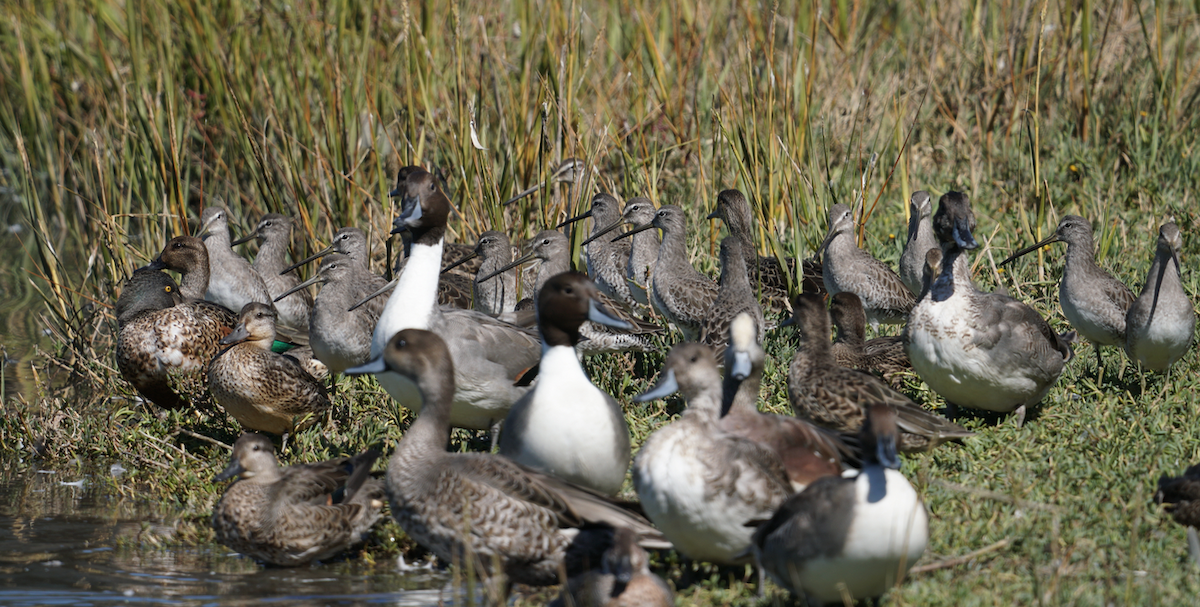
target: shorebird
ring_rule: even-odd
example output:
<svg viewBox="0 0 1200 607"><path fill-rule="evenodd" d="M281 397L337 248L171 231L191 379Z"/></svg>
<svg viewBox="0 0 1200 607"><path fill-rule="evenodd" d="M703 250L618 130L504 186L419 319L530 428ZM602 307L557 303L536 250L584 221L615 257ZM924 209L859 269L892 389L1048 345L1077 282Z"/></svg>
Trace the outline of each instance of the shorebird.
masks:
<svg viewBox="0 0 1200 607"><path fill-rule="evenodd" d="M559 573L569 544L584 537L579 528L602 526L630 528L644 547L670 547L644 518L604 497L548 475L535 472L501 456L488 453L447 452L455 398L456 361L446 343L433 332L407 328L394 335L381 356L362 366L347 370L347 375L387 372L403 376L416 385L425 406L400 441L388 464L387 483L392 515L408 535L446 563L463 563L472 558L475 571L491 577L492 585L502 586L499 599L507 596L507 583L497 579L506 576L509 582L541 586L561 583Z"/></svg>
<svg viewBox="0 0 1200 607"><path fill-rule="evenodd" d="M336 232L329 245L321 250L283 270L280 274L286 274L308 263L321 258L332 253L339 253L349 257L358 263L365 269L369 269L370 258L367 237L363 231L354 227L342 227Z"/></svg>
<svg viewBox="0 0 1200 607"><path fill-rule="evenodd" d="M905 396L893 390L882 380L868 373L839 366L834 360L830 340L830 318L819 295L805 293L797 297L793 304L794 323L800 338L800 344L791 362L788 377L788 396L796 415L838 432L856 433L860 430L866 417L866 410L873 404L882 404L893 408L899 417L899 445L903 452L927 451L951 440L966 438L975 435L961 426L925 410Z"/></svg>
<svg viewBox="0 0 1200 607"><path fill-rule="evenodd" d="M722 387L712 350L700 344L684 343L673 348L668 356L655 386L634 399L640 403L664 397L681 390L687 402L687 408L679 419L660 428L648 437L634 460L633 479L641 504L647 515L682 554L692 559L722 564L732 564L746 561L741 554L749 546L753 530L745 525L751 520L767 518L792 491L779 456L769 447L721 429Z"/></svg>
<svg viewBox="0 0 1200 607"><path fill-rule="evenodd" d="M380 517L385 496L382 484L369 477L372 464L379 456L379 452L371 451L323 462L279 467L270 440L260 434L244 434L235 442L230 465L213 479L217 483L240 475L239 480L229 486L214 509L211 521L217 541L240 553L276 566L297 566L332 557L365 539L365 535Z"/></svg>
<svg viewBox="0 0 1200 607"><path fill-rule="evenodd" d="M899 324L905 322L915 303L914 297L905 284L888 266L857 246L854 241L853 229L854 223L850 208L842 204L836 204L830 209L828 233L820 248L822 252L822 279L830 296L847 290L860 296L869 323L873 326L880 324Z"/></svg>
<svg viewBox="0 0 1200 607"><path fill-rule="evenodd" d="M564 272L549 279L538 291L537 312L542 354L539 365L539 379L531 390L514 403L505 421L499 443L499 453L518 463L606 495L615 495L623 484L631 457L629 431L620 406L613 397L596 387L584 372L575 349L582 338L580 327L585 321L629 329L629 324L612 316L599 301L599 290L587 276L577 272Z"/></svg>
<svg viewBox="0 0 1200 607"><path fill-rule="evenodd" d="M396 232L407 230L412 233L411 253L403 273L388 286L394 287L372 335L371 358L378 358L391 337L404 328L419 328L434 331L445 340L454 358L457 390L450 421L453 426L479 430L487 429L506 416L511 405L527 391L526 387L512 386L513 379L538 361L540 350L538 339L533 332L498 320L476 311L439 307L436 302L443 244L450 204L431 174L418 168L406 167L393 193L402 198L402 212L394 223ZM420 407L421 400L416 384L409 378L386 371L375 375L380 384L401 405L414 410Z"/></svg>
<svg viewBox="0 0 1200 607"><path fill-rule="evenodd" d="M762 343L765 337L766 325L762 309L752 289L743 253L746 249L742 240L733 234L722 240L720 248L721 269L718 296L708 314L704 317L698 341L713 348L718 359L722 358L729 341L730 325L733 319L741 313L749 313L757 328L757 342Z"/></svg>
<svg viewBox="0 0 1200 607"><path fill-rule="evenodd" d="M270 304L272 298L264 281L252 268L250 262L232 251L228 226L227 211L221 207L206 207L202 213L199 234L204 235L204 242L209 258L210 274L206 291L201 298L220 304L232 310L241 310L246 304L254 302ZM185 292L185 296L192 297L196 295Z"/></svg>
<svg viewBox="0 0 1200 607"><path fill-rule="evenodd" d="M862 471L850 470L841 476L824 477L786 500L770 519L756 528L752 546L757 561L778 584L814 604L840 604L878 597L902 581L905 574L923 554L928 541L928 514L922 500L898 468L902 465L897 453L896 413L887 404L871 404L861 435L864 463Z"/></svg>
<svg viewBox="0 0 1200 607"><path fill-rule="evenodd" d="M649 306L648 289L659 251L660 241L657 231L647 230L632 236L630 240L630 252L628 262L625 268L625 279L629 287L631 297L640 306ZM636 197L628 200L619 218L593 232L582 244L585 246L625 224L636 226L647 224L653 220L656 210L652 201L643 197Z"/></svg>
<svg viewBox="0 0 1200 607"><path fill-rule="evenodd" d="M836 330L836 337L831 350L835 362L842 367L875 373L881 376L894 388L900 388L902 375L912 371L902 338L898 336L884 336L869 340L865 339L866 316L858 296L849 292L843 292L833 296L830 316Z"/></svg>
<svg viewBox="0 0 1200 607"><path fill-rule="evenodd" d="M634 228L617 238L628 238L640 232L656 228L662 230L663 236L654 270L650 299L655 308L682 332L685 340L694 341L698 338L705 317L718 295L718 287L711 279L695 270L687 256L686 220L682 209L674 205L665 205L656 212L652 221Z"/></svg>
<svg viewBox="0 0 1200 607"><path fill-rule="evenodd" d="M471 259L478 258L482 260L473 281L473 309L494 317L513 312L518 301L516 272L501 270L512 262L513 250L507 235L500 231L490 230L482 233L477 242L472 255L461 259L457 264L442 268L443 273L448 272ZM485 279L495 275L499 275L499 279Z"/></svg>
<svg viewBox="0 0 1200 607"><path fill-rule="evenodd" d="M630 530L622 527L615 530L611 545L604 553L598 567L594 563L589 570L570 578L558 598L549 607L673 607L675 603L673 593L668 585L658 576L650 572L648 554L638 545L636 535Z"/></svg>
<svg viewBox="0 0 1200 607"><path fill-rule="evenodd" d="M626 275L631 249L631 242L623 240L615 241L610 239L594 238L604 228L620 221L621 214L619 201L608 193L599 193L593 197L590 209L586 212L561 222L556 229L591 217L593 225L591 236L583 246L588 274L603 292L627 307L633 308L637 303L632 296Z"/></svg>
<svg viewBox="0 0 1200 607"><path fill-rule="evenodd" d="M279 314L280 324L299 329L307 328L314 298L309 291L293 289L301 281L295 274L284 272L288 250L290 245L293 222L292 218L276 213L270 213L263 216L253 232L244 237L232 242L230 246L235 246L256 238L260 246L251 267L263 280ZM287 297L283 297L282 293L292 293Z"/></svg>
<svg viewBox="0 0 1200 607"><path fill-rule="evenodd" d="M1129 357L1143 368L1155 371L1165 371L1189 350L1193 342L1196 319L1194 308L1182 285L1179 257L1183 242L1179 228L1172 220L1160 226L1155 255L1141 293L1130 307L1126 317L1125 351Z"/></svg>
<svg viewBox="0 0 1200 607"><path fill-rule="evenodd" d="M935 233L941 243L941 255L931 252L926 256L942 257L941 270L932 274L930 287L913 310L904 333L911 366L927 384L950 404L997 412L1015 412L1018 425L1023 423L1026 408L1041 401L1059 377L1067 360L1071 359L1073 332L1058 336L1038 313L1028 306L1005 295L981 292L972 284L966 250L978 246L972 234L975 222L967 195L952 191L942 196L933 221Z"/></svg>
<svg viewBox="0 0 1200 607"><path fill-rule="evenodd" d="M927 191L921 190L911 194L909 205L909 218L907 240L900 261L900 277L914 295L920 295L922 288L922 277L927 252L931 249L938 248L938 243L933 233L931 222L932 210L931 197Z"/></svg>
<svg viewBox="0 0 1200 607"><path fill-rule="evenodd" d="M1075 330L1094 345L1097 361L1097 382L1104 375L1100 346L1124 345L1126 329L1126 313L1136 298L1128 287L1096 264L1091 225L1084 217L1069 215L1063 218L1053 234L1040 242L1017 251L998 265L1004 265L1043 246L1056 242L1066 242L1068 246L1062 276L1059 285L1059 302L1064 315Z"/></svg>
<svg viewBox="0 0 1200 607"><path fill-rule="evenodd" d="M1164 509L1170 512L1175 522L1187 528L1190 557L1195 564L1200 565L1200 534L1196 531L1200 524L1200 464L1188 468L1182 476L1177 477L1161 476L1158 481L1158 488L1154 497L1156 503L1165 505Z"/></svg>
<svg viewBox="0 0 1200 607"><path fill-rule="evenodd" d="M575 185L583 181L589 172L589 168L583 160L575 158L567 158L556 166L545 182L536 183L502 203L502 206L507 206L538 191L547 184L565 183Z"/></svg>
<svg viewBox="0 0 1200 607"><path fill-rule="evenodd" d="M276 336L275 327L277 312L267 304L252 302L242 309L237 327L218 343L231 346L215 357L209 365L208 379L209 389L217 403L246 428L285 436L308 427L330 410L331 404L327 393L321 382L307 372L295 358L273 352L271 348Z"/></svg>
<svg viewBox="0 0 1200 607"><path fill-rule="evenodd" d="M121 374L143 397L163 408L178 408L186 403L172 386L172 375L201 375L220 348L217 342L230 332L236 323L236 316L225 308L205 301L185 301L176 282L166 274L155 269L138 269L126 282L115 306L118 328L116 351L117 366ZM207 256L201 249L198 254L207 265Z"/></svg>

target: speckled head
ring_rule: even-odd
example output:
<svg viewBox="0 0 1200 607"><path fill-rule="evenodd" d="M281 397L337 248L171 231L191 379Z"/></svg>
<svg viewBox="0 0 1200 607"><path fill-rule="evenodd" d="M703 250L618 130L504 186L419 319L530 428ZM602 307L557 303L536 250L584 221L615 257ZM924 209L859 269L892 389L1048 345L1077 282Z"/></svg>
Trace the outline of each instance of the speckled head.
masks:
<svg viewBox="0 0 1200 607"><path fill-rule="evenodd" d="M274 307L263 303L252 302L245 305L239 315L239 322L232 332L217 343L224 345L231 345L245 342L252 343L264 349L270 349L276 337L276 323L278 314Z"/></svg>

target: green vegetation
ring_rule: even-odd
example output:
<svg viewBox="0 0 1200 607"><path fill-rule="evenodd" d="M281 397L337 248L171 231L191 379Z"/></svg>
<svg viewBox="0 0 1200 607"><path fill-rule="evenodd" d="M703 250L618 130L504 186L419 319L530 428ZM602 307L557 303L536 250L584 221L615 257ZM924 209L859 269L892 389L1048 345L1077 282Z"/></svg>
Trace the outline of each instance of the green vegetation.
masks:
<svg viewBox="0 0 1200 607"><path fill-rule="evenodd" d="M862 243L895 265L904 239L908 195L915 189L968 191L974 201L983 248L973 257L978 282L1003 285L1065 329L1056 300L1060 250L1017 264L1015 278L995 272L996 259L1047 234L1067 212L1093 220L1100 263L1138 291L1153 253L1157 226L1171 214L1185 234L1185 287L1198 293L1197 182L1200 177L1200 2L832 2L776 5L718 2L422 3L341 0L294 5L277 1L31 0L0 8L0 206L24 209L30 270L58 349L36 369L67 367L70 380L7 400L0 424L0 456L124 461L138 468L124 483L175 504L183 519L179 541L211 542L206 518L220 490L208 481L229 455L207 439L232 443L240 429L220 411L160 412L137 402L114 368L112 304L123 280L209 204L226 204L246 231L266 211L296 215L302 236L292 254L305 255L343 225L364 226L378 244L393 213L386 196L398 165L417 164L437 168L458 211L450 238L463 243L494 227L523 238L576 212L597 188L683 206L690 214L696 265L714 275L718 225L703 222L721 188L741 187L756 205L762 254L809 256L823 235L825 208L837 201L863 206ZM977 437L904 463L932 513L931 544L922 565L949 565L915 575L891 599L900 604L1192 604L1200 586L1185 558L1184 532L1160 514L1150 500L1157 477L1199 461L1197 355L1189 354L1165 377L1150 377L1143 394L1138 371L1110 349L1100 386L1090 349L1082 349L1026 428L965 416ZM283 460L314 460L398 439L407 415L371 382L342 381L336 400L355 414L295 436ZM592 361L591 374L625 403L656 374L659 355ZM583 188L552 187L508 209L497 204L530 183L545 181L558 159L585 157L598 171ZM680 590L681 605L765 605L745 583L713 577ZM764 397L769 407L784 412L789 339L773 334ZM681 406L674 401L627 409L638 442ZM366 550L377 561L411 548L390 522ZM914 380L909 394L935 408L941 401ZM987 548L991 550L956 564L942 561Z"/></svg>

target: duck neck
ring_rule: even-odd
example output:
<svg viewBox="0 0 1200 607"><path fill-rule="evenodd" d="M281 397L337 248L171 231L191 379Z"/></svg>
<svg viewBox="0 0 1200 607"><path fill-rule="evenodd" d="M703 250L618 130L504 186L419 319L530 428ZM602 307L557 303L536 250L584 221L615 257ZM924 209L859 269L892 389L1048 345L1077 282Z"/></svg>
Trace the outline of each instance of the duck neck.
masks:
<svg viewBox="0 0 1200 607"><path fill-rule="evenodd" d="M180 284L180 293L186 300L203 300L210 280L210 267L207 255L202 256L198 255L192 265L182 272Z"/></svg>
<svg viewBox="0 0 1200 607"><path fill-rule="evenodd" d="M722 387L721 412L722 417L734 412L741 414L757 412L757 404L759 389L761 381L761 370L756 366L744 380L733 379L727 371Z"/></svg>
<svg viewBox="0 0 1200 607"><path fill-rule="evenodd" d="M405 461L420 460L445 452L450 439L450 415L452 402L454 395L454 373L450 372L437 374L424 373L417 383L422 399L422 406L418 416L400 442L394 457L403 457Z"/></svg>
<svg viewBox="0 0 1200 607"><path fill-rule="evenodd" d="M966 292L973 288L970 278L970 269L966 252L954 243L945 245L942 269L938 276L934 278L930 288L930 296L933 301L939 302L947 300L959 290Z"/></svg>
<svg viewBox="0 0 1200 607"><path fill-rule="evenodd" d="M697 386L687 391L685 395L687 402L686 412L693 415L715 420L722 414L724 393L724 387L715 381L710 381L701 386Z"/></svg>
<svg viewBox="0 0 1200 607"><path fill-rule="evenodd" d="M409 328L428 329L437 303L437 292L444 241L440 238L431 245L417 240L413 242L403 271L383 311L380 322L390 334L382 336L386 342L397 331Z"/></svg>

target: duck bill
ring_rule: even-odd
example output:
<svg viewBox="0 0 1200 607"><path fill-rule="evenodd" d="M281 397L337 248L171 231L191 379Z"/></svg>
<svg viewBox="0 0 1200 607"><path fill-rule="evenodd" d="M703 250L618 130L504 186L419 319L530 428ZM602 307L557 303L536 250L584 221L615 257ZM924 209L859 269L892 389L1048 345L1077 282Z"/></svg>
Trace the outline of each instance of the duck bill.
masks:
<svg viewBox="0 0 1200 607"><path fill-rule="evenodd" d="M710 220L723 219L723 218L719 210L715 210L706 216L706 220Z"/></svg>
<svg viewBox="0 0 1200 607"><path fill-rule="evenodd" d="M390 234L396 234L407 230L418 222L423 217L423 212L419 197L404 195L402 199L401 213L393 222L393 228Z"/></svg>
<svg viewBox="0 0 1200 607"><path fill-rule="evenodd" d="M876 450L875 454L876 458L882 466L896 470L900 470L902 464L898 455L897 444L897 439L895 433L891 432L876 437Z"/></svg>
<svg viewBox="0 0 1200 607"><path fill-rule="evenodd" d="M382 355L368 362L358 366L347 369L342 374L352 376L383 373L388 370Z"/></svg>
<svg viewBox="0 0 1200 607"><path fill-rule="evenodd" d="M1018 258L1049 244L1062 241L1057 234L1055 234L1037 243L1021 249L1012 254L998 265L1003 266ZM959 240L959 227L956 222L954 229L954 238L957 244L962 248L970 248L963 245ZM970 238L971 243L975 242L973 238ZM966 235L971 236L968 230Z"/></svg>
<svg viewBox="0 0 1200 607"><path fill-rule="evenodd" d="M444 274L452 270L477 257L479 253L472 252L461 259L450 265L442 269L440 273Z"/></svg>
<svg viewBox="0 0 1200 607"><path fill-rule="evenodd" d="M167 269L166 263L162 262L161 258L156 258L146 265L135 269L135 271L148 270L162 270Z"/></svg>
<svg viewBox="0 0 1200 607"><path fill-rule="evenodd" d="M583 241L580 246L584 246L606 234L610 233L624 223L624 219L622 218L604 227Z"/></svg>
<svg viewBox="0 0 1200 607"><path fill-rule="evenodd" d="M280 275L284 275L304 265L327 255L331 253L335 250L333 245L330 245L318 252L292 265L280 272Z"/></svg>
<svg viewBox="0 0 1200 607"><path fill-rule="evenodd" d="M230 246L236 246L247 242L254 238L258 235L257 230L241 238L235 240L230 243Z"/></svg>
<svg viewBox="0 0 1200 607"><path fill-rule="evenodd" d="M956 244L961 248L965 250L975 249L979 246L972 233L969 219L965 217L955 219L952 230L952 236Z"/></svg>
<svg viewBox="0 0 1200 607"><path fill-rule="evenodd" d="M555 226L555 230L563 227L577 222L587 218L592 217L592 212L593 211L589 210L586 212L578 215L571 218L565 220Z"/></svg>
<svg viewBox="0 0 1200 607"><path fill-rule="evenodd" d="M638 233L654 228L653 223L648 223L636 227L612 239L615 243L615 241L630 237Z"/></svg>
<svg viewBox="0 0 1200 607"><path fill-rule="evenodd" d="M247 340L250 338L250 334L246 328L244 323L239 323L230 334L219 340L218 344L225 346L237 344Z"/></svg>
<svg viewBox="0 0 1200 607"><path fill-rule="evenodd" d="M396 278L383 287L359 301L349 308L348 308L347 312L352 312L376 297L394 288L399 283L399 278Z"/></svg>
<svg viewBox="0 0 1200 607"><path fill-rule="evenodd" d="M656 384L652 388L632 399L636 402L647 402L653 400L662 399L679 390L679 387L673 369L667 369L660 377Z"/></svg>
<svg viewBox="0 0 1200 607"><path fill-rule="evenodd" d="M619 329L628 330L633 328L633 325L626 321L617 318L599 302L594 298L589 300L588 320L595 323Z"/></svg>
<svg viewBox="0 0 1200 607"><path fill-rule="evenodd" d="M485 276L476 278L476 282L480 283L490 279L511 269L533 260L536 256L534 252L530 252L509 264Z"/></svg>
<svg viewBox="0 0 1200 607"><path fill-rule="evenodd" d="M752 361L749 353L741 350L731 350L732 354L729 369L730 376L739 382L744 380L750 375L752 368Z"/></svg>
<svg viewBox="0 0 1200 607"><path fill-rule="evenodd" d="M309 279L300 283L277 297L272 302L277 302L311 285L324 281L323 277L319 274L317 274Z"/></svg>
<svg viewBox="0 0 1200 607"><path fill-rule="evenodd" d="M213 478L212 482L222 482L239 475L243 473L245 469L237 459L233 459L227 467L220 473Z"/></svg>

